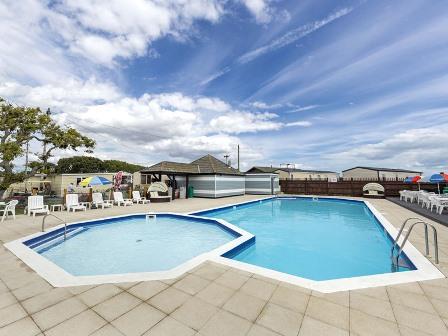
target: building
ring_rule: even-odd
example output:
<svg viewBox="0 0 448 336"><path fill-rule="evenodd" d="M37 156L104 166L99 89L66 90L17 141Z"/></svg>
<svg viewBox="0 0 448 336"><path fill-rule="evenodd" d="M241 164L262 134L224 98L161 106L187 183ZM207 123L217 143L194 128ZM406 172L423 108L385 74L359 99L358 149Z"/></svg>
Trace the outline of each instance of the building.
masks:
<svg viewBox="0 0 448 336"><path fill-rule="evenodd" d="M114 182L114 176L118 173L81 173L75 174L53 174L49 175L43 174L38 174L25 180L25 181L12 184L5 193L3 197L7 197L10 195L30 194L34 191L47 195L52 195L62 197L69 184L73 183L76 192L85 192L87 187L82 187L78 184L87 177L99 176L107 179L112 182ZM122 184L127 184L132 185L133 181L133 174L124 172L123 177ZM112 188L112 183L111 185L99 186L94 186L92 190L101 192Z"/></svg>
<svg viewBox="0 0 448 336"><path fill-rule="evenodd" d="M216 198L228 196L245 195L245 177L241 172L234 168L230 167L220 160L210 155L206 155L189 163L184 163L163 161L140 171L141 177L141 185L146 186L155 181L166 181L168 185L175 190L183 188L187 189L191 185L194 189L194 196L199 197Z"/></svg>
<svg viewBox="0 0 448 336"><path fill-rule="evenodd" d="M275 173L257 173L253 174L245 174L245 193L249 194L274 195L280 192L279 175Z"/></svg>
<svg viewBox="0 0 448 336"><path fill-rule="evenodd" d="M368 167L358 166L342 171L344 181L345 180L357 179L368 180L389 180L393 179L398 180L402 180L409 176L423 175L421 171L401 169L384 168Z"/></svg>
<svg viewBox="0 0 448 336"><path fill-rule="evenodd" d="M273 173L278 174L280 179L315 180L324 180L337 181L339 174L331 171L311 170L293 168L273 167L269 167L255 166L248 170L245 174L264 173Z"/></svg>

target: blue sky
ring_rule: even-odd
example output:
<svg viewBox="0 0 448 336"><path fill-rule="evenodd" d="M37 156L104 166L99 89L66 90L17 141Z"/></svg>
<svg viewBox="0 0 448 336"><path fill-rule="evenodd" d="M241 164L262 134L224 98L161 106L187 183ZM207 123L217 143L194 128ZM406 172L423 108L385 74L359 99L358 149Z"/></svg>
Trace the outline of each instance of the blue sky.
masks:
<svg viewBox="0 0 448 336"><path fill-rule="evenodd" d="M190 160L208 152L220 158L228 152L236 162L236 146L240 143L242 166L294 163L299 167L340 171L358 165L416 169L429 173L447 170L448 160L445 147L448 140L448 3L443 1L378 1L184 0L81 1L65 0L54 1L4 0L0 2L0 30L5 33L0 38L0 61L0 95L20 104L51 107L60 123L77 127L97 140L96 156L126 160L147 165L162 160ZM54 159L74 154L61 151Z"/></svg>

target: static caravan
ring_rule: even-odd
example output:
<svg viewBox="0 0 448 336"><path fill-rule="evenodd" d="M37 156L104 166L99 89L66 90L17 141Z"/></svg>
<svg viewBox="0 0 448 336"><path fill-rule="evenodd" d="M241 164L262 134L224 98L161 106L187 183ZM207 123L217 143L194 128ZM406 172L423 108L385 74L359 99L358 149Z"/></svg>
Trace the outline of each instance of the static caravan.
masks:
<svg viewBox="0 0 448 336"><path fill-rule="evenodd" d="M245 193L248 194L274 195L280 193L279 178L279 174L263 173L257 174L245 174Z"/></svg>
<svg viewBox="0 0 448 336"><path fill-rule="evenodd" d="M238 170L228 166L227 164L210 155L206 155L190 163L184 163L163 161L141 171L141 177L142 184L147 184L153 181L167 181L177 189L184 187L188 190L191 186L193 189L193 197L199 197L216 198L230 196L245 195L245 176Z"/></svg>
<svg viewBox="0 0 448 336"><path fill-rule="evenodd" d="M245 193L245 177L240 175L219 175L207 175L191 176L189 181L189 185L194 187L194 197L201 197L216 198L229 196L244 195Z"/></svg>

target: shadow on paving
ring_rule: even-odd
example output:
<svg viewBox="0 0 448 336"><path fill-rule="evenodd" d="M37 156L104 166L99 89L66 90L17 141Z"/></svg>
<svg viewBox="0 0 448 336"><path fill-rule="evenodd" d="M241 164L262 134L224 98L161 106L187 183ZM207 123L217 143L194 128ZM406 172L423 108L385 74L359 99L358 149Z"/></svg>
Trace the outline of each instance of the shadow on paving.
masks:
<svg viewBox="0 0 448 336"><path fill-rule="evenodd" d="M420 205L414 202L415 203L406 202L401 200L397 197L387 197L387 201L388 200L405 208L425 217L441 224L448 227L448 213L446 210L440 215L434 211L432 212L428 209L424 208Z"/></svg>

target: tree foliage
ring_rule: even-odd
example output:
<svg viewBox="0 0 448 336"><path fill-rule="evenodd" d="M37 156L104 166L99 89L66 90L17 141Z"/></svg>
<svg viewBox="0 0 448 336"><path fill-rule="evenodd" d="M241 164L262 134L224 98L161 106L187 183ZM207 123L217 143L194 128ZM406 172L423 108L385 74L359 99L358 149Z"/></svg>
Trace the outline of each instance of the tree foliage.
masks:
<svg viewBox="0 0 448 336"><path fill-rule="evenodd" d="M123 161L115 160L105 160L103 161L97 158L88 156L75 156L68 158L63 158L58 161L56 171L59 173L93 173L114 172L123 171L133 173L144 168L139 165L128 163Z"/></svg>
<svg viewBox="0 0 448 336"><path fill-rule="evenodd" d="M94 173L105 172L105 168L104 164L102 160L94 157L86 156L73 156L75 157L62 158L57 162L57 166L56 171L59 173Z"/></svg>
<svg viewBox="0 0 448 336"><path fill-rule="evenodd" d="M116 160L107 160L103 161L105 165L105 169L109 172L125 171L126 172L133 173L141 170L144 168L143 166L130 163L124 161Z"/></svg>
<svg viewBox="0 0 448 336"><path fill-rule="evenodd" d="M52 157L54 151L58 149L66 150L64 149L77 150L83 147L87 152L91 152L95 145L94 141L73 128L60 126L52 119L50 114L43 112L38 108L18 106L7 102L0 96L0 174L2 178L2 182L0 188L7 188L10 184L24 179L33 175L37 172L49 172L50 166L47 161ZM30 170L17 171L14 165L15 160L24 155L26 144L32 142L38 142L42 147L42 151L37 154L39 160L30 165Z"/></svg>

